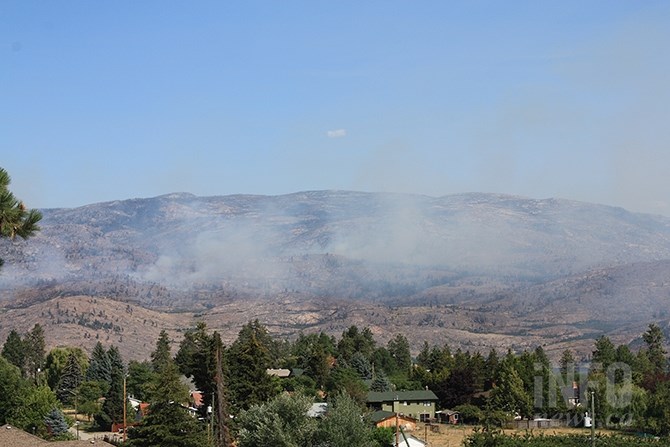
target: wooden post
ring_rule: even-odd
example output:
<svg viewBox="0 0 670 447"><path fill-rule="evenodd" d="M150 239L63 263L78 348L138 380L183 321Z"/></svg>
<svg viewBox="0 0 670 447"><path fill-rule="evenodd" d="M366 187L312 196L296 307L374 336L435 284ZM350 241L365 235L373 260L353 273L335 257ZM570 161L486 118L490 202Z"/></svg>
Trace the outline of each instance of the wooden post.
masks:
<svg viewBox="0 0 670 447"><path fill-rule="evenodd" d="M127 404L126 383L126 376L124 373L123 382L123 442L125 443L126 442L127 420L126 422Z"/></svg>

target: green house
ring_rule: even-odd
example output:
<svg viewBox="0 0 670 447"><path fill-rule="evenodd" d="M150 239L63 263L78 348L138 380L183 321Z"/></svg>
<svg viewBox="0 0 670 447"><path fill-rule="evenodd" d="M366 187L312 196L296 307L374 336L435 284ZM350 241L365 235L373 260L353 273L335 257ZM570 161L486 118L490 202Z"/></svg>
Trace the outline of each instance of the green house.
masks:
<svg viewBox="0 0 670 447"><path fill-rule="evenodd" d="M417 390L414 391L369 392L367 398L367 406L373 410L378 411L387 411L414 418L421 421L435 418L436 404L438 400L437 396L431 391L427 390Z"/></svg>

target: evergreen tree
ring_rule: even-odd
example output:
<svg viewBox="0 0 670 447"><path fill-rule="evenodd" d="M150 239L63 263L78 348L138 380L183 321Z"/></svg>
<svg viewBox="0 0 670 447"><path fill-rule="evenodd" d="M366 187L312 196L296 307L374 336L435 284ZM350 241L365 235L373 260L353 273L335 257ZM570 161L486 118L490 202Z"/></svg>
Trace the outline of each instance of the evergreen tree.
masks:
<svg viewBox="0 0 670 447"><path fill-rule="evenodd" d="M148 447L201 447L208 444L204 428L195 418L191 417L181 404L188 401L188 390L180 380L180 374L177 366L170 354L169 342L167 343L167 334L163 331L157 342L156 350L151 355L155 369L155 373L150 388L150 411L139 426L129 431L129 446Z"/></svg>
<svg viewBox="0 0 670 447"><path fill-rule="evenodd" d="M77 389L83 381L83 374L78 360L76 355L72 351L68 358L67 363L61 376L58 384L56 394L58 399L65 404L73 404Z"/></svg>
<svg viewBox="0 0 670 447"><path fill-rule="evenodd" d="M133 360L131 360L128 365L128 369L127 382L126 386L128 395L142 401L148 401L150 392L149 387L154 378L155 373L151 363L147 361L140 362Z"/></svg>
<svg viewBox="0 0 670 447"><path fill-rule="evenodd" d="M61 439L70 432L68 432L69 426L65 419L63 412L57 408L53 408L44 418L44 422L48 434L48 438L54 438Z"/></svg>
<svg viewBox="0 0 670 447"><path fill-rule="evenodd" d="M71 354L75 356L77 362L82 375L85 374L88 367L89 360L87 355L80 347L55 347L48 354L45 361L45 372L48 385L58 394L58 386Z"/></svg>
<svg viewBox="0 0 670 447"><path fill-rule="evenodd" d="M165 330L162 330L157 341L156 345L156 349L152 352L151 357L151 363L154 371L158 372L172 362L169 336Z"/></svg>
<svg viewBox="0 0 670 447"><path fill-rule="evenodd" d="M595 349L592 355L592 363L596 364L600 364L603 370L606 370L612 363L616 361L616 350L614 345L608 337L603 335L596 340L595 345Z"/></svg>
<svg viewBox="0 0 670 447"><path fill-rule="evenodd" d="M384 374L380 372L381 373L376 373L374 378L370 386L370 391L385 392L392 391L392 385L388 378Z"/></svg>
<svg viewBox="0 0 670 447"><path fill-rule="evenodd" d="M211 396L215 391L214 338L207 333L207 328L205 322L198 322L195 328L186 332L175 357L175 360L180 370L187 378L191 378L199 391L203 394L203 403L200 409L203 416L205 416L207 407L211 405Z"/></svg>
<svg viewBox="0 0 670 447"><path fill-rule="evenodd" d="M506 358L501 365L496 382L496 386L491 393L492 404L494 408L505 412L510 416L518 414L523 417L530 417L532 414L532 401L530 396L526 391L524 384L513 362Z"/></svg>
<svg viewBox="0 0 670 447"><path fill-rule="evenodd" d="M35 210L28 210L23 203L14 196L8 188L11 182L10 176L5 169L0 168L0 238L6 238L13 239L17 236L26 239L39 230L38 222L41 220L42 216L40 212ZM0 267L4 261L0 258Z"/></svg>
<svg viewBox="0 0 670 447"><path fill-rule="evenodd" d="M125 373L125 369L122 359L118 350L115 346L111 346L107 352L107 356L110 364L110 377L109 388L106 394L101 413L96 416L96 421L99 426L103 428L107 428L116 423L121 423L123 420L124 403L127 397L123 394L123 384Z"/></svg>
<svg viewBox="0 0 670 447"><path fill-rule="evenodd" d="M364 380L372 379L372 366L369 360L360 352L356 352L351 358L349 362L350 366L355 370L360 378Z"/></svg>
<svg viewBox="0 0 670 447"><path fill-rule="evenodd" d="M92 352L88 370L86 374L86 380L100 382L106 384L111 384L111 371L112 369L109 357L107 352L101 343L97 342Z"/></svg>
<svg viewBox="0 0 670 447"><path fill-rule="evenodd" d="M25 357L25 367L27 372L27 376L32 377L35 383L38 384L38 374L44 367L46 351L45 350L45 344L44 331L40 324L35 324L32 330L28 333L26 335L23 342Z"/></svg>
<svg viewBox="0 0 670 447"><path fill-rule="evenodd" d="M231 391L232 404L237 408L248 409L251 405L258 404L266 401L276 394L278 390L271 377L267 373L267 369L272 366L270 348L268 344L269 337L266 329L257 321L249 323L242 328L237 338L226 354L229 370L229 387Z"/></svg>
<svg viewBox="0 0 670 447"><path fill-rule="evenodd" d="M652 323L642 337L646 345L646 355L652 367L651 374L662 374L666 372L668 364L667 353L664 348L665 337L661 328L656 324Z"/></svg>
<svg viewBox="0 0 670 447"><path fill-rule="evenodd" d="M412 363L409 343L406 337L402 334L398 334L387 343L387 348L392 357L395 361L397 371L407 374L409 371Z"/></svg>
<svg viewBox="0 0 670 447"><path fill-rule="evenodd" d="M22 377L21 372L18 367L12 364L0 355L0 425L5 424L13 411L20 405L26 392L27 385L26 381Z"/></svg>
<svg viewBox="0 0 670 447"><path fill-rule="evenodd" d="M20 371L24 372L25 360L25 353L23 340L16 330L12 329L9 334L3 347L1 354L7 361L19 368Z"/></svg>

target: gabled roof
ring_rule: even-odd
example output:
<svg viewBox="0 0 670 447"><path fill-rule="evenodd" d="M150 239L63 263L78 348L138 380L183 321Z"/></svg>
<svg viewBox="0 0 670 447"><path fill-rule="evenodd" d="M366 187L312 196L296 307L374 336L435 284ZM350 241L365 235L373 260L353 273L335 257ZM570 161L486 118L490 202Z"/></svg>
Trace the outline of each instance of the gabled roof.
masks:
<svg viewBox="0 0 670 447"><path fill-rule="evenodd" d="M376 411L370 414L368 417L371 422L376 424L377 423L385 420L391 417L395 417L395 413L393 412L381 410L380 411Z"/></svg>
<svg viewBox="0 0 670 447"><path fill-rule="evenodd" d="M437 401L438 399L436 395L430 390L415 390L413 391L402 391L376 392L372 391L368 393L367 400L368 403L380 403L398 401L402 402L407 401Z"/></svg>
<svg viewBox="0 0 670 447"><path fill-rule="evenodd" d="M0 427L0 446L23 447L32 447L36 446L45 447L81 447L94 445L112 447L112 444L99 440L95 440L94 444L89 441L82 440L76 441L58 441L50 442L26 432L20 429L10 425L4 425Z"/></svg>

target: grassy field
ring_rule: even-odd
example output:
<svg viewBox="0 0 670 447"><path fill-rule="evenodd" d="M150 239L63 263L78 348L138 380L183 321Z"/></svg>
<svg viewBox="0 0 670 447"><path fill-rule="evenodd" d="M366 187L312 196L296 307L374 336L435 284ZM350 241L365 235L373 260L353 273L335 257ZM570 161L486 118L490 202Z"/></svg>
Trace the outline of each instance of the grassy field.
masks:
<svg viewBox="0 0 670 447"><path fill-rule="evenodd" d="M408 433L422 440L428 440L428 447L460 447L464 439L473 432L473 426L467 426L439 425L431 427L427 427L423 424L418 424L416 431ZM590 429L578 428L562 427L560 428L534 429L530 430L531 433L550 435L559 434L590 434ZM518 433L522 434L527 432L527 430L505 430L505 433ZM598 433L609 434L613 432L606 430L597 430ZM439 429L439 432L430 429Z"/></svg>

